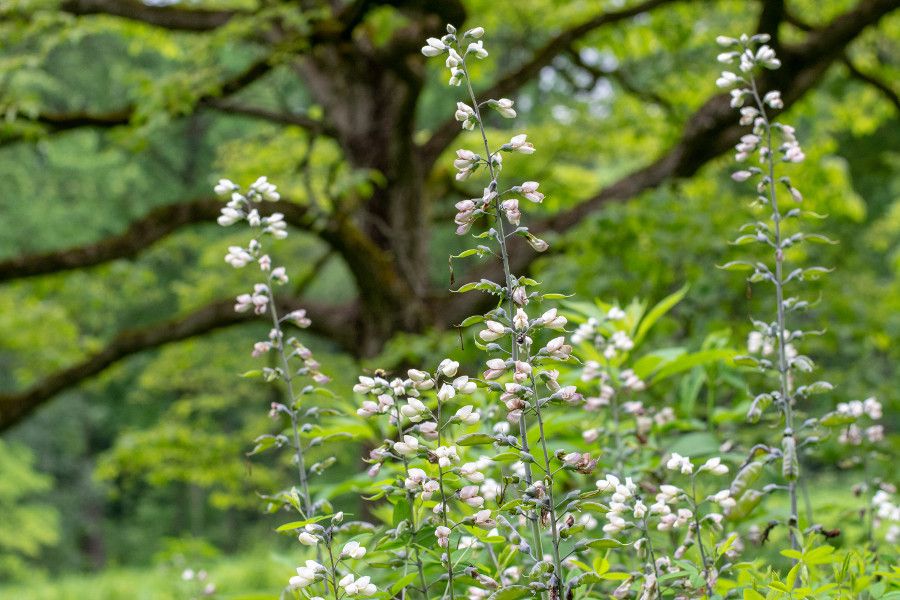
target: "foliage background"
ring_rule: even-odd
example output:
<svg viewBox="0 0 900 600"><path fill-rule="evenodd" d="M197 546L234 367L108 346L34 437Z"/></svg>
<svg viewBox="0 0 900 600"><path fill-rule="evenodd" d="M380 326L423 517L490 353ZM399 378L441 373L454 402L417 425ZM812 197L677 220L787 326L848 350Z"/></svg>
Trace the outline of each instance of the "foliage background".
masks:
<svg viewBox="0 0 900 600"><path fill-rule="evenodd" d="M0 576L10 597L79 597L77 573L112 571L89 583L103 598L132 597L123 587L147 586L149 598L182 597L177 575L183 565L211 565L219 587L232 593L274 590L293 560L288 546L271 548L272 517L261 515L255 491L270 489L285 465L244 458L251 439L267 429L267 390L235 376L249 367L248 344L266 328L249 323L139 354L112 366L90 382L65 391L0 439L0 510L8 524L0 528ZM27 25L0 24L1 104L9 115L0 152L0 260L102 240L152 209L182 199L205 197L220 175L247 182L264 173L299 202L309 202L298 164L306 163L316 188L351 189L362 197L380 182L378 174L351 168L334 142L312 139L305 130L214 111L191 112L192 96L220 73L236 72L258 49L226 34L189 35L116 18L87 18L57 26L53 4ZM809 350L838 391L822 403L876 396L884 403L888 433L897 450L900 318L900 137L897 102L837 64L790 112L809 158L793 175L809 209L831 215L824 226L841 245L811 247L809 260L837 270L814 291L822 298L808 321L826 329ZM538 151L528 173L549 194L542 211L557 212L664 151L679 137L685 119L715 91L714 36L753 30L758 8L746 1L683 2L589 35L576 45L580 60L601 70L596 78L562 54L516 97ZM768 310L734 275L714 269L737 254L727 243L750 212L742 189L728 178L730 158L717 159L689 179L671 182L627 202L608 204L554 241L559 251L533 265L534 276L584 300L657 300L688 282L690 293L654 332L653 344L697 347L712 334L743 345L751 316ZM0 391L19 390L99 349L122 328L149 325L233 293L247 283L221 261L230 235L211 223L183 229L132 257L85 269L0 284ZM493 56L477 74L484 82L495 78L548 35L597 10L590 1L465 2L470 19L488 29ZM326 339L309 340L340 394L352 400L351 380L362 368L398 369L443 355L472 359L454 332L433 330L389 339L380 356L359 360ZM356 294L345 267L332 257L314 235L296 235L279 247L297 281L318 265L304 297L316 301L347 300ZM20 140L21 117L47 109L114 110L124 98L140 108L130 125L113 129L90 127ZM890 86L900 79L900 15L891 14L852 45L853 64ZM447 287L446 256L459 245L449 226L452 204L466 193L451 181L445 156L426 186L436 199L429 276L434 285ZM299 78L282 68L241 92L241 99L265 106L320 112ZM434 67L416 115L423 134L446 117L443 75ZM846 0L794 0L790 8L802 21L825 22L854 4ZM364 24L374 39L385 38L408 18L386 5L370 13ZM856 479L832 470L825 460L815 491L847 487ZM746 402L746 389L728 385L715 402L725 412ZM357 478L359 448L347 447L339 474ZM662 402L684 402L686 383L667 390ZM0 2L0 11L35 10L35 2ZM250 2L195 2L191 6L242 7ZM344 500L354 507L352 485L346 484Z"/></svg>

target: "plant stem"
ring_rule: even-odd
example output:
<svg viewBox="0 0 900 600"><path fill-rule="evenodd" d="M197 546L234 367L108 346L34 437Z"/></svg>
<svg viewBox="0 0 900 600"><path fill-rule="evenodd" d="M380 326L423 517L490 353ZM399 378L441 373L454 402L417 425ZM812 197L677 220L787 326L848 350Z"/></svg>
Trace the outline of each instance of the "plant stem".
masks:
<svg viewBox="0 0 900 600"><path fill-rule="evenodd" d="M509 315L511 320L515 312L513 298L513 278L510 267L508 250L498 195L494 202L495 218L498 228L497 240L500 248L504 273ZM459 54L464 57L461 64L468 92L471 100L486 154L486 160L491 178L490 191L497 193L497 176L491 161L491 153L484 124L482 119L478 101L471 84L469 74L463 53ZM531 524L532 535L537 557L543 557L541 535L537 515L533 512L528 518ZM527 432L527 422L523 411L519 419L520 442L524 453L530 454ZM529 462L523 461L526 484L530 487L533 483L533 475ZM515 335L511 335L511 355L513 362L518 360L519 350Z"/></svg>
<svg viewBox="0 0 900 600"><path fill-rule="evenodd" d="M284 337L272 289L272 279L270 275L268 279L269 297L269 308L274 328L278 334L277 350L282 362L283 376L286 385L289 403L289 413L291 421L295 453L303 503L304 517L307 519L312 518L312 504L308 484L308 479L306 471L304 454L300 438L299 411L296 405L296 399L293 387L293 377L284 345ZM322 562L322 552L317 544L316 551L317 562ZM325 592L328 593L328 584L326 580L325 585Z"/></svg>
<svg viewBox="0 0 900 600"><path fill-rule="evenodd" d="M410 519L412 531L412 536L410 539L410 544L407 544L407 553L417 530L415 512L414 495L408 490L406 494L407 501L410 506ZM422 588L423 598L427 598L427 585L424 574L423 565L417 548L413 547L413 552ZM398 435L398 441L403 441L403 429L401 423L401 415L399 411L399 407L395 407L395 412ZM408 479L409 473L408 462L406 456L401 455L405 474ZM405 587L402 591L402 597L405 598Z"/></svg>
<svg viewBox="0 0 900 600"><path fill-rule="evenodd" d="M764 124L767 148L766 159L768 171L768 187L774 227L775 265L774 285L776 290L777 314L778 367L781 391L781 405L785 421L784 436L793 438L793 445L796 449L796 440L793 423L792 393L789 367L786 352L786 327L785 323L783 270L784 254L782 243L781 223L782 217L778 207L775 186L775 173L774 150L772 146L772 127L766 112L764 103L759 94L755 78L751 76L750 81L753 95ZM790 514L788 522L790 541L792 549L797 550L799 546L796 531L799 524L798 511L797 483L796 478L788 481L790 505ZM799 456L795 459L799 462Z"/></svg>
<svg viewBox="0 0 900 600"><path fill-rule="evenodd" d="M644 537L647 543L648 554L655 578L656 578L656 584L657 598L661 598L659 591L659 575L656 563L655 554L653 548L652 542L647 524L648 516L645 515L642 521Z"/></svg>
<svg viewBox="0 0 900 600"><path fill-rule="evenodd" d="M557 525L557 521L553 490L554 479L550 463L550 455L547 447L541 410L539 401L535 397L535 412L538 423L540 438L545 464L545 470L547 482L547 495L549 506L552 539L554 564L558 583L557 598L562 598L562 592L565 588L565 578L561 563L559 550L560 538ZM536 382L532 371L531 378L532 388L536 390Z"/></svg>
<svg viewBox="0 0 900 600"><path fill-rule="evenodd" d="M447 588L449 592L451 600L455 599L453 572L452 553L450 541L448 535L447 542L447 562L448 584ZM443 525L449 529L449 524L447 516L447 502L444 488L443 473L443 468L439 463L439 488L443 510L441 510ZM437 409L437 418L438 446L442 446L441 408L442 404L438 398ZM446 595L446 589L442 596L442 600ZM489 543L486 547L490 548Z"/></svg>
<svg viewBox="0 0 900 600"><path fill-rule="evenodd" d="M327 545L329 558L331 569L331 584L334 600L339 600L338 592L337 577L336 566L333 555L332 546L333 536L333 530L329 535L329 539ZM326 577L325 585L327 595L328 592L328 583Z"/></svg>
<svg viewBox="0 0 900 600"><path fill-rule="evenodd" d="M293 379L287 355L284 348L283 334L272 290L272 281L270 276L268 283L269 291L269 308L274 328L278 333L279 337L277 347L278 352L282 362L283 376L286 385L289 402L289 411L292 427L296 461L304 506L304 515L307 519L312 517L312 505L309 491L303 450L300 439L299 431L298 410L296 406L296 400L293 388Z"/></svg>
<svg viewBox="0 0 900 600"><path fill-rule="evenodd" d="M615 448L614 451L616 475L620 477L624 477L624 473L622 439L620 428L620 417L618 397L618 393L615 389L610 399L611 410L613 421L613 435ZM608 358L606 361L606 373L610 373L611 367ZM599 384L599 391L601 395L604 382L601 380Z"/></svg>
<svg viewBox="0 0 900 600"><path fill-rule="evenodd" d="M710 566L708 562L703 542L700 522L698 512L698 506L696 492L696 473L691 478L692 491L691 498L694 519L694 523L698 546L704 570L704 580L709 598L713 596L713 590L710 581Z"/></svg>

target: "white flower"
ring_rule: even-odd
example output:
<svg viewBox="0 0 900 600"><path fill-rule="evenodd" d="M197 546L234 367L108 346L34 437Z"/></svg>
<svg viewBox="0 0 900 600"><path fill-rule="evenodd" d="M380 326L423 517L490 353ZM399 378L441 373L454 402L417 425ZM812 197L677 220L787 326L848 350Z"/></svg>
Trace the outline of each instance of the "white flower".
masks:
<svg viewBox="0 0 900 600"><path fill-rule="evenodd" d="M540 322L548 329L559 330L563 329L567 323L566 317L558 314L557 309L553 308L545 312L540 318Z"/></svg>
<svg viewBox="0 0 900 600"><path fill-rule="evenodd" d="M470 381L468 376L461 376L453 379L453 387L461 393L468 395L474 393L477 389L477 385L474 381Z"/></svg>
<svg viewBox="0 0 900 600"><path fill-rule="evenodd" d="M516 330L525 330L528 326L528 316L526 312L521 308L517 308L516 312L513 318L513 325Z"/></svg>
<svg viewBox="0 0 900 600"><path fill-rule="evenodd" d="M479 337L484 341L491 342L501 338L506 333L506 329L500 322L489 320L485 322L486 329L479 332Z"/></svg>
<svg viewBox="0 0 900 600"><path fill-rule="evenodd" d="M637 519L642 519L645 515L647 511L646 505L639 499L635 504L633 510L633 516Z"/></svg>
<svg viewBox="0 0 900 600"><path fill-rule="evenodd" d="M351 541L345 544L341 552L341 556L347 556L354 559L361 559L366 553L366 548L362 546L356 541Z"/></svg>
<svg viewBox="0 0 900 600"><path fill-rule="evenodd" d="M429 412L426 406L419 400L410 396L407 400L407 404L400 408L400 413L414 423L418 423L425 419L423 415ZM379 402L383 404L387 404L387 402L382 402L381 397L379 397ZM392 402L391 398L387 395L387 399Z"/></svg>
<svg viewBox="0 0 900 600"><path fill-rule="evenodd" d="M228 206L221 208L221 214L217 219L218 224L221 226L229 226L237 222L243 218L244 214L243 212L235 208Z"/></svg>
<svg viewBox="0 0 900 600"><path fill-rule="evenodd" d="M279 283L283 284L288 282L288 277L286 274L286 270L284 266L278 267L271 271L271 278Z"/></svg>
<svg viewBox="0 0 900 600"><path fill-rule="evenodd" d="M438 50L444 51L447 47L440 39L431 37L426 40L427 45Z"/></svg>
<svg viewBox="0 0 900 600"><path fill-rule="evenodd" d="M478 464L473 462L462 464L459 470L459 474L466 479L474 483L481 483L485 481L485 476L478 468Z"/></svg>
<svg viewBox="0 0 900 600"><path fill-rule="evenodd" d="M289 582L291 589L300 589L306 587L314 582L318 573L324 570L323 566L315 561L311 560L307 560L304 567L297 567L297 575L290 578Z"/></svg>
<svg viewBox="0 0 900 600"><path fill-rule="evenodd" d="M755 56L755 60L767 68L772 69L776 69L781 65L780 60L776 58L776 55L773 49L767 45L763 45L758 48Z"/></svg>
<svg viewBox="0 0 900 600"><path fill-rule="evenodd" d="M531 154L535 152L535 148L532 143L527 142L527 134L520 134L511 138L511 140L504 147L510 151L517 152L524 154Z"/></svg>
<svg viewBox="0 0 900 600"><path fill-rule="evenodd" d="M485 31L483 27L476 27L466 31L464 34L464 37L476 39L480 38L484 35Z"/></svg>
<svg viewBox="0 0 900 600"><path fill-rule="evenodd" d="M781 96L780 92L776 90L772 90L774 91L767 92L763 98L763 102L769 106L774 109L782 109L784 106Z"/></svg>
<svg viewBox="0 0 900 600"><path fill-rule="evenodd" d="M597 489L603 492L613 490L620 484L620 480L615 476L611 474L607 474L605 478L597 481L596 484Z"/></svg>
<svg viewBox="0 0 900 600"><path fill-rule="evenodd" d="M544 349L550 356L563 360L568 359L571 354L572 349L570 345L565 344L565 337L561 336L549 341Z"/></svg>
<svg viewBox="0 0 900 600"><path fill-rule="evenodd" d="M456 151L457 158L454 161L454 167L461 171L469 171L479 162L479 156L475 153L466 149L460 149Z"/></svg>
<svg viewBox="0 0 900 600"><path fill-rule="evenodd" d="M403 456L410 456L415 454L419 447L418 439L409 435L404 435L404 438L402 442L395 442L393 446L394 450L399 454Z"/></svg>
<svg viewBox="0 0 900 600"><path fill-rule="evenodd" d="M480 420L480 413L474 410L472 405L467 405L462 407L456 412L455 417L458 420L468 425L472 425L476 423Z"/></svg>
<svg viewBox="0 0 900 600"><path fill-rule="evenodd" d="M268 182L267 177L263 176L257 179L248 189L248 198L254 201L258 201L263 200L273 202L280 200L280 196L275 185Z"/></svg>
<svg viewBox="0 0 900 600"><path fill-rule="evenodd" d="M863 401L863 412L873 420L878 420L882 418L883 412L881 403L875 397L870 397Z"/></svg>
<svg viewBox="0 0 900 600"><path fill-rule="evenodd" d="M240 188L235 183L230 180L226 179L220 179L217 184L214 188L215 193L220 196L227 196L238 190Z"/></svg>
<svg viewBox="0 0 900 600"><path fill-rule="evenodd" d="M454 387L451 384L443 383L437 395L439 401L445 402L455 397L456 391Z"/></svg>
<svg viewBox="0 0 900 600"><path fill-rule="evenodd" d="M490 101L491 106L504 118L516 118L516 111L512 108L514 103L512 100L505 98L501 98L500 100Z"/></svg>
<svg viewBox="0 0 900 600"><path fill-rule="evenodd" d="M225 257L225 262L235 268L240 268L245 266L250 263L253 259L252 255L243 248L236 246L229 246L228 253Z"/></svg>
<svg viewBox="0 0 900 600"><path fill-rule="evenodd" d="M447 377L455 377L457 373L459 366L459 362L448 359L443 359L438 367L438 371L442 374Z"/></svg>
<svg viewBox="0 0 900 600"><path fill-rule="evenodd" d="M418 428L421 435L426 439L430 440L434 440L439 437L438 432L438 426L436 422L432 421L427 421L420 424Z"/></svg>
<svg viewBox="0 0 900 600"><path fill-rule="evenodd" d="M448 51L448 55L444 65L449 69L452 69L457 67L462 63L462 59L459 55L455 49L450 48Z"/></svg>
<svg viewBox="0 0 900 600"><path fill-rule="evenodd" d="M607 516L608 523L601 529L608 534L614 534L618 533L627 527L627 521L617 514L612 513L608 513Z"/></svg>
<svg viewBox="0 0 900 600"><path fill-rule="evenodd" d="M511 225L518 226L521 219L521 213L517 200L513 198L502 201L500 206L507 220Z"/></svg>
<svg viewBox="0 0 900 600"><path fill-rule="evenodd" d="M449 544L449 538L451 531L448 527L444 526L438 526L435 531L435 533L439 547L446 548Z"/></svg>
<svg viewBox="0 0 900 600"><path fill-rule="evenodd" d="M673 453L665 466L670 470L679 470L684 474L690 474L693 470L693 466L689 457L683 456L677 453Z"/></svg>
<svg viewBox="0 0 900 600"><path fill-rule="evenodd" d="M484 373L484 377L486 380L490 380L498 378L504 374L506 370L506 362L502 359L497 358L488 360L486 364L488 368Z"/></svg>
<svg viewBox="0 0 900 600"><path fill-rule="evenodd" d="M536 203L541 203L545 196L543 193L537 191L539 184L538 182L531 181L527 181L513 189L520 192L527 200Z"/></svg>
<svg viewBox="0 0 900 600"><path fill-rule="evenodd" d="M743 79L734 73L729 71L724 71L721 75L716 81L716 85L721 88L729 88L733 86L738 83L743 82Z"/></svg>
<svg viewBox="0 0 900 600"><path fill-rule="evenodd" d="M438 491L440 487L439 481L435 480L429 480L423 483L422 488L421 498L425 501L430 500L434 493Z"/></svg>
<svg viewBox="0 0 900 600"><path fill-rule="evenodd" d="M435 450L435 454L438 458L438 465L444 468L450 467L455 462L461 461L458 455L456 446L440 446Z"/></svg>
<svg viewBox="0 0 900 600"><path fill-rule="evenodd" d="M477 58L482 59L487 57L488 53L483 47L483 41L478 41L469 44L466 51L466 54L473 53Z"/></svg>
<svg viewBox="0 0 900 600"><path fill-rule="evenodd" d="M718 504L724 509L728 510L736 505L736 500L732 497L729 489L724 489L709 497L709 500Z"/></svg>
<svg viewBox="0 0 900 600"><path fill-rule="evenodd" d="M475 113L473 108L462 102L457 102L457 109L455 113L455 119L462 124L462 128L468 130L474 129L475 123Z"/></svg>
<svg viewBox="0 0 900 600"><path fill-rule="evenodd" d="M473 517L474 524L480 527L485 529L489 529L495 526L496 522L491 516L491 511L488 509L478 511Z"/></svg>
<svg viewBox="0 0 900 600"><path fill-rule="evenodd" d="M484 503L484 499L479 494L479 488L475 484L470 486L464 486L459 492L460 499L468 505L474 508L481 508Z"/></svg>
<svg viewBox="0 0 900 600"><path fill-rule="evenodd" d="M301 544L308 546L313 546L317 545L319 538L307 531L303 531L298 535L298 539Z"/></svg>
<svg viewBox="0 0 900 600"><path fill-rule="evenodd" d="M348 574L337 583L343 588L346 595L351 596L361 594L365 596L369 596L373 595L377 592L377 588L374 584L370 583L370 576L363 576L356 580L353 574Z"/></svg>
<svg viewBox="0 0 900 600"><path fill-rule="evenodd" d="M722 475L728 473L729 469L726 465L722 464L720 457L714 457L709 459L706 463L700 467L700 471L706 470L711 472L717 475Z"/></svg>

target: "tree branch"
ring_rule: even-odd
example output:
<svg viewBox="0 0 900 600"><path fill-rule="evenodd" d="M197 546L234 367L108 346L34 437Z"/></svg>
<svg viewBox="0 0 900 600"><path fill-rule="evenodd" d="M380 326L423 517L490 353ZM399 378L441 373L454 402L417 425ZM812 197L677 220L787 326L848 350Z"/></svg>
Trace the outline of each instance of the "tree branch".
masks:
<svg viewBox="0 0 900 600"><path fill-rule="evenodd" d="M94 243L44 253L19 256L0 261L0 282L94 266L117 259L130 258L181 228L193 224L214 222L223 205L220 200L210 198L163 206L152 210L142 218L131 224L125 232ZM312 228L313 220L306 207L288 202L268 203L259 205L260 213L282 212L287 222L296 227L308 230Z"/></svg>
<svg viewBox="0 0 900 600"><path fill-rule="evenodd" d="M844 54L841 59L851 76L875 88L884 95L886 99L892 103L896 109L900 112L900 96L891 86L877 78L861 71L856 67L848 56Z"/></svg>
<svg viewBox="0 0 900 600"><path fill-rule="evenodd" d="M79 384L103 371L112 365L130 356L140 352L208 333L212 331L253 320L255 315L235 312L233 299L223 299L209 304L186 315L145 327L123 331L113 338L103 349L72 366L49 375L25 391L14 393L0 394L0 431L6 430L19 422L60 392ZM354 305L321 305L289 299L278 299L282 311L287 312L301 308L306 310L312 322L310 331L334 341L351 354L357 346L351 337L354 329L351 325L356 318L357 311Z"/></svg>
<svg viewBox="0 0 900 600"><path fill-rule="evenodd" d="M82 111L72 112L43 112L33 118L22 120L43 125L49 135L83 127L113 127L126 125L130 123L135 113L135 107L126 107L105 113L91 113ZM195 104L198 109L219 102L221 97L230 96L244 89L259 80L271 71L273 67L268 56L252 63L245 69L230 79L224 81L215 89L201 96ZM0 140L0 146L20 141L26 134L6 136Z"/></svg>
<svg viewBox="0 0 900 600"><path fill-rule="evenodd" d="M531 230L538 235L548 232L564 232L574 227L609 202L630 199L671 179L689 177L710 161L732 148L746 130L738 125L728 95L719 94L711 98L689 119L678 142L654 162L629 174L601 190L592 197L570 209L531 226ZM844 49L864 30L874 25L885 15L900 7L895 0L862 0L852 10L837 17L828 24L811 32L802 44L785 46L782 51L783 66L780 70L764 74L761 80L763 90L780 89L786 110L820 82L825 71L844 53ZM444 325L457 323L482 305L485 299L475 294L455 294L435 307L435 320ZM538 255L522 244L511 257L513 271L525 271ZM476 280L483 278L497 279L498 275L497 265L491 263L471 277Z"/></svg>
<svg viewBox="0 0 900 600"><path fill-rule="evenodd" d="M99 15L107 15L125 18L172 30L199 32L214 30L225 24L232 18L240 13L234 11L220 10L188 9L178 5L160 6L153 6L138 0L65 0L61 5L61 10L78 16Z"/></svg>
<svg viewBox="0 0 900 600"><path fill-rule="evenodd" d="M617 23L666 4L671 4L681 0L646 0L633 6L616 11L602 13L591 18L560 33L535 52L531 58L516 69L503 76L493 85L477 94L479 98L497 98L510 95L538 75L542 68L550 64L555 57L564 51L581 38L601 27ZM455 119L449 119L440 124L431 137L421 148L422 159L425 168L430 168L434 162L459 134L460 128Z"/></svg>
<svg viewBox="0 0 900 600"><path fill-rule="evenodd" d="M287 113L274 111L266 108L245 105L221 99L214 99L207 102L206 105L219 111L225 113L252 117L262 119L276 124L289 125L301 127L313 133L334 137L335 129L323 121L301 113Z"/></svg>

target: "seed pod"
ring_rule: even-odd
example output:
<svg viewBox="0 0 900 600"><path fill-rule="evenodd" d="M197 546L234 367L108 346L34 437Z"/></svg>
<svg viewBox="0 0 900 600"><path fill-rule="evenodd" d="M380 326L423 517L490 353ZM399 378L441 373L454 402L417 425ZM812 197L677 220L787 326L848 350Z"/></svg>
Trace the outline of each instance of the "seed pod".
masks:
<svg viewBox="0 0 900 600"><path fill-rule="evenodd" d="M760 461L752 461L740 469L731 484L730 489L730 494L733 498L737 498L751 485L758 479L765 464Z"/></svg>
<svg viewBox="0 0 900 600"><path fill-rule="evenodd" d="M786 433L782 441L783 463L782 467L783 477L788 481L796 481L799 475L799 466L797 456L796 441L793 433Z"/></svg>
<svg viewBox="0 0 900 600"><path fill-rule="evenodd" d="M736 504L727 514L726 517L729 521L738 521L749 515L759 504L765 495L765 492L753 489L749 489L741 495Z"/></svg>
<svg viewBox="0 0 900 600"><path fill-rule="evenodd" d="M773 395L766 393L758 394L751 404L747 414L747 420L751 423L757 423L760 419L763 413L771 404L773 400Z"/></svg>

